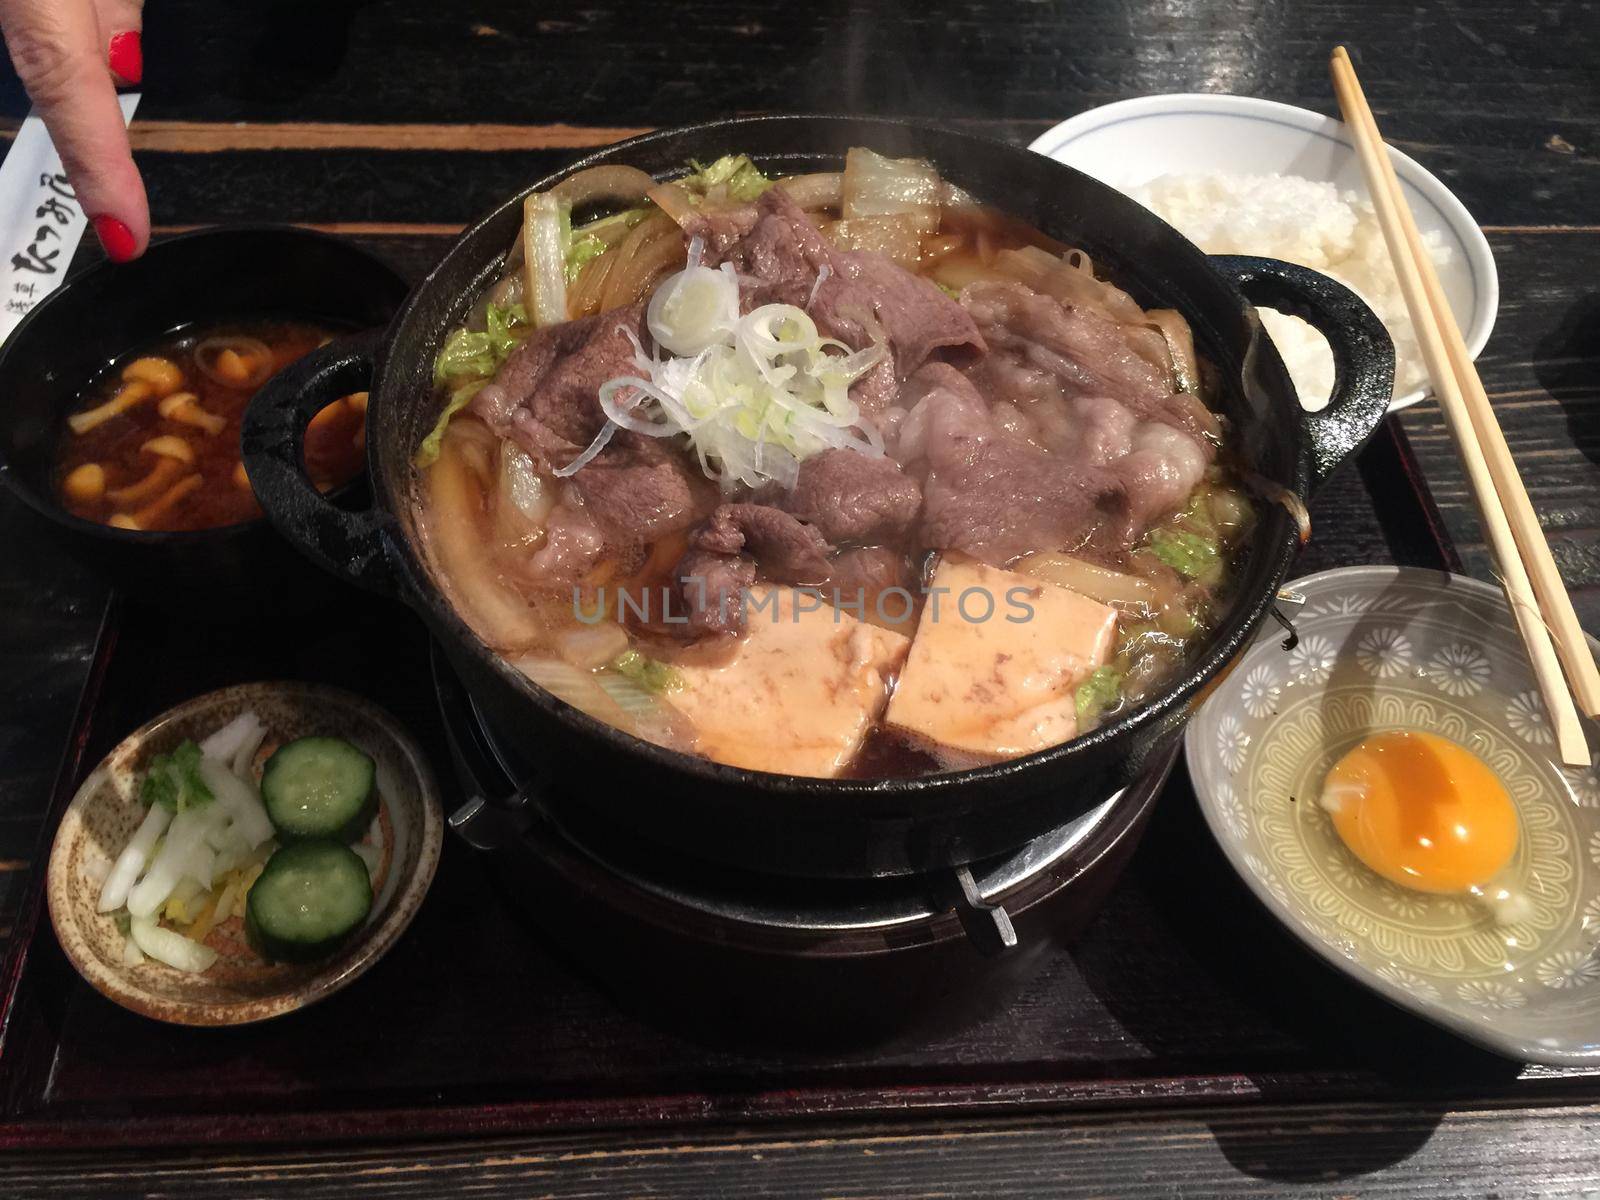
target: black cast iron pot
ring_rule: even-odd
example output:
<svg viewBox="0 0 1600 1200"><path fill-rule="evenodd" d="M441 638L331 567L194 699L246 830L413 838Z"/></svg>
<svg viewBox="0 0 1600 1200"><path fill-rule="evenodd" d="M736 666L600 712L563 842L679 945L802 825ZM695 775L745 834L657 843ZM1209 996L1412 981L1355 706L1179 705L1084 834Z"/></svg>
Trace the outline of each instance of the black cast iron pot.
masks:
<svg viewBox="0 0 1600 1200"><path fill-rule="evenodd" d="M863 781L793 777L732 768L647 744L573 709L533 685L480 642L440 594L419 552L415 529L413 452L437 418L431 363L444 337L497 275L522 216L521 196L511 199L465 234L408 301L386 334L330 346L280 375L253 403L244 430L245 463L264 507L279 530L325 567L381 592L398 594L422 616L502 738L528 748L548 777L537 781L677 853L758 870L827 877L883 875L964 863L1012 849L1082 812L1132 780L1177 733L1198 693L1235 656L1267 611L1299 545L1295 523L1281 506L1268 506L1252 537L1230 612L1164 696L1074 741L1025 758L975 770L919 778ZM1252 470L1304 498L1365 442L1385 413L1394 373L1392 345L1381 323L1350 291L1314 272L1270 259L1208 257L1147 210L1084 174L1011 145L931 126L838 117L786 116L738 119L654 133L609 147L532 186L543 191L574 169L624 163L665 178L726 153L747 152L771 175L838 169L849 146L931 158L948 180L1064 242L1084 249L1142 304L1177 307L1193 327L1200 348L1224 376L1222 404L1238 447ZM299 466L304 425L329 398L370 385L369 458L375 505L365 513L342 512L315 495ZM1326 410L1306 415L1251 305L1263 304L1303 316L1327 336L1334 349L1337 386Z"/></svg>

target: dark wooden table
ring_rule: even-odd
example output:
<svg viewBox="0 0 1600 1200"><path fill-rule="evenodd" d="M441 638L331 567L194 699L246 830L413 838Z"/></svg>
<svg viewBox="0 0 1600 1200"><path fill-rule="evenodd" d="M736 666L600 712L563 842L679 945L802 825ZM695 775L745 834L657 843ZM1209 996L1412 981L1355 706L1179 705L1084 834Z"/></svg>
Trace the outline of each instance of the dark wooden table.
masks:
<svg viewBox="0 0 1600 1200"><path fill-rule="evenodd" d="M145 94L133 134L159 232L220 221L288 218L354 236L417 278L460 227L526 181L582 150L648 127L738 113L810 109L937 118L1021 142L1085 107L1143 93L1202 90L1256 95L1332 112L1323 62L1335 41L1354 46L1370 97L1389 136L1449 182L1488 231L1502 274L1501 317L1480 366L1586 624L1600 627L1600 215L1600 8L1485 0L1436 5L1285 0L883 2L622 4L382 3L335 0L203 4L170 0L147 13ZM359 1148L10 1157L0 1168L0 1194L323 1195L355 1190L381 1195L791 1196L1298 1195L1571 1195L1600 1185L1600 1084L1580 1080L1532 1105L1503 1093L1342 1107L1276 1102L1268 1079L1254 1106L882 1120L833 1126L721 1128ZM0 499L0 929L8 931L28 874L38 863L41 819L105 601L102 591L47 546L24 540L11 502ZM1469 572L1489 570L1469 501L1437 408L1428 403L1399 418ZM1351 483L1318 506L1335 534L1314 565L1405 556L1406 531L1379 528ZM27 102L12 79L0 84L0 113L13 129Z"/></svg>

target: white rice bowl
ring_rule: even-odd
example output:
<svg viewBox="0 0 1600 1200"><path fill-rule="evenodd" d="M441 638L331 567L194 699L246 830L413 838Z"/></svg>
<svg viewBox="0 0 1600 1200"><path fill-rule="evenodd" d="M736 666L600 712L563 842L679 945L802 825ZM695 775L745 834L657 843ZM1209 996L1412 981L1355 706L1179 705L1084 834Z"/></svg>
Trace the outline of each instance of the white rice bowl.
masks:
<svg viewBox="0 0 1600 1200"><path fill-rule="evenodd" d="M1166 174L1127 191L1207 253L1269 256L1305 266L1335 278L1359 294L1385 324L1394 342L1396 358L1395 396L1403 396L1427 385L1426 369L1372 203L1352 190L1341 193L1333 183L1288 175L1232 175L1224 173ZM1327 340L1303 320L1271 309L1260 309L1263 321L1290 373L1304 407L1315 410L1326 405L1333 383L1333 359ZM1437 232L1428 231L1422 239L1436 266L1447 264L1452 252Z"/></svg>

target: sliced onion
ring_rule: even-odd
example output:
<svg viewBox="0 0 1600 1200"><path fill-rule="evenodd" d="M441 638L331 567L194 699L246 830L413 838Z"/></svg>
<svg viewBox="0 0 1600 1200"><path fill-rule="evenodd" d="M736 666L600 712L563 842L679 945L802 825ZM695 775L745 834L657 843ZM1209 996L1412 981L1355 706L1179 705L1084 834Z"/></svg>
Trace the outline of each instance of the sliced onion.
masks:
<svg viewBox="0 0 1600 1200"><path fill-rule="evenodd" d="M584 266L568 292L568 314L570 320L600 312L600 303L608 277L618 260L617 247L613 246Z"/></svg>
<svg viewBox="0 0 1600 1200"><path fill-rule="evenodd" d="M257 790L252 784L246 782L217 760L202 757L199 769L202 779L212 791L215 803L223 809L231 823L231 827L239 832L252 848L274 837L274 830Z"/></svg>
<svg viewBox="0 0 1600 1200"><path fill-rule="evenodd" d="M648 194L650 200L676 224L681 227L689 223L697 215L698 210L688 189L677 183L668 183L651 188Z"/></svg>
<svg viewBox="0 0 1600 1200"><path fill-rule="evenodd" d="M524 278L522 274L513 271L502 278L487 294L488 302L500 308L510 307L521 303L523 294Z"/></svg>
<svg viewBox="0 0 1600 1200"><path fill-rule="evenodd" d="M1080 305L1121 324L1143 325L1148 323L1144 311L1126 293L1095 276L1089 258L1076 250L1062 260L1035 245L1001 250L994 257L994 267L1004 275L1065 303Z"/></svg>
<svg viewBox="0 0 1600 1200"><path fill-rule="evenodd" d="M843 187L843 175L838 172L827 172L787 177L777 180L776 184L802 209L836 208L840 205Z"/></svg>
<svg viewBox="0 0 1600 1200"><path fill-rule="evenodd" d="M201 756L231 762L241 747L256 733L264 729L261 719L251 710L246 710L208 736L199 745Z"/></svg>
<svg viewBox="0 0 1600 1200"><path fill-rule="evenodd" d="M199 808L189 808L174 817L168 830L165 842L138 883L129 891L126 902L130 914L136 917L147 916L157 912L183 877L192 873L191 865L198 849L210 849L204 845L207 834L225 819L224 810L214 804Z"/></svg>
<svg viewBox="0 0 1600 1200"><path fill-rule="evenodd" d="M159 925L154 918L134 916L130 923L130 933L134 942L142 952L157 961L189 973L202 973L214 964L218 956L216 951Z"/></svg>
<svg viewBox="0 0 1600 1200"><path fill-rule="evenodd" d="M1291 490L1261 475L1251 472L1243 476L1244 482L1269 501L1282 505L1295 523L1300 544L1304 545L1310 542L1312 531L1310 515L1304 500Z"/></svg>
<svg viewBox="0 0 1600 1200"><path fill-rule="evenodd" d="M651 176L640 169L622 165L612 165L586 169L569 176L546 193L573 209L603 200L636 203L644 198L650 190L656 186Z"/></svg>
<svg viewBox="0 0 1600 1200"><path fill-rule="evenodd" d="M1105 604L1135 605L1148 610L1158 601L1158 590L1148 579L1111 570L1065 554L1041 552L1028 555L1018 561L1012 569L1020 573L1044 580Z"/></svg>
<svg viewBox="0 0 1600 1200"><path fill-rule="evenodd" d="M563 630L554 636L553 644L559 656L568 663L578 668L591 670L604 666L629 648L629 637L620 625L607 621L591 626L582 626Z"/></svg>
<svg viewBox="0 0 1600 1200"><path fill-rule="evenodd" d="M1193 332L1187 320L1174 309L1151 309L1145 314L1148 320L1162 336L1170 359L1174 390L1195 395L1200 395L1200 374L1194 344Z"/></svg>
<svg viewBox="0 0 1600 1200"><path fill-rule="evenodd" d="M172 811L160 805L153 805L134 834L117 859L102 888L97 907L99 912L110 912L123 907L127 901L129 892L143 871L156 844L171 822Z"/></svg>
<svg viewBox="0 0 1600 1200"><path fill-rule="evenodd" d="M643 296L661 275L683 261L684 251L680 231L661 214L652 214L637 225L610 253L618 256L618 262L607 275L598 310L605 311L633 303Z"/></svg>

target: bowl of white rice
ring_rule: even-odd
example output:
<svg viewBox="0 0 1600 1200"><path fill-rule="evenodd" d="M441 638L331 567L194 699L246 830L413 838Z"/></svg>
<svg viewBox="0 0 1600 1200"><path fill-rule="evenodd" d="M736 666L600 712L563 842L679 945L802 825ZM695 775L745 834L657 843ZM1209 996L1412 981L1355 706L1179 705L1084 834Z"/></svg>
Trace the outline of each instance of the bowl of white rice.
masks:
<svg viewBox="0 0 1600 1200"><path fill-rule="evenodd" d="M1108 183L1146 205L1207 253L1260 255L1295 262L1334 277L1360 294L1390 330L1397 351L1393 411L1418 403L1430 393L1425 366L1347 130L1339 120L1276 102L1224 95L1180 94L1139 98L1095 108L1058 125L1034 141L1031 148ZM1469 212L1436 177L1411 158L1390 148L1395 169L1471 355L1476 358L1488 340L1498 308L1498 276L1488 242ZM1300 319L1263 308L1262 320L1285 362L1307 409L1324 406L1332 386L1332 356L1324 338Z"/></svg>

